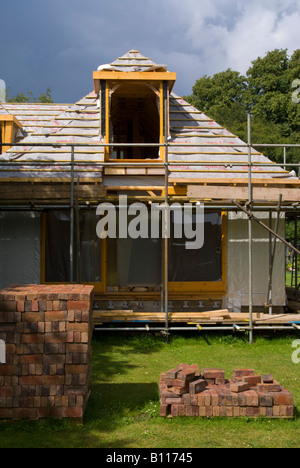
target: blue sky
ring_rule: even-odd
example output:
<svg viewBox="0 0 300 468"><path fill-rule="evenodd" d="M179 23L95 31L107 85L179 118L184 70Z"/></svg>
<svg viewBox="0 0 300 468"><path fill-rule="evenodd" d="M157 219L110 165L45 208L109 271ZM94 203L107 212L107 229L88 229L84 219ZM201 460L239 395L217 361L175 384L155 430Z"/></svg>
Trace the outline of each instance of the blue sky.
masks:
<svg viewBox="0 0 300 468"><path fill-rule="evenodd" d="M36 97L50 86L55 102L75 102L93 89L92 73L99 65L110 62L131 49L137 49L157 63L167 64L169 70L177 72L177 82L174 90L178 95L191 94L194 81L204 75L210 75L230 68L245 73L253 60L270 50L285 48L291 53L299 48L300 0L203 0L87 0L0 0L0 76L13 93L32 91Z"/></svg>

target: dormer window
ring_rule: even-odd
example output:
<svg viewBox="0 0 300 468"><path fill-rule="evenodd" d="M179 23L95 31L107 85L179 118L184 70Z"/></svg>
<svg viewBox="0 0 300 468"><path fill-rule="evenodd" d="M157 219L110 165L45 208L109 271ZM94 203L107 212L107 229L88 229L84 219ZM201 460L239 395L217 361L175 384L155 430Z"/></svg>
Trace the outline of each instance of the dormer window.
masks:
<svg viewBox="0 0 300 468"><path fill-rule="evenodd" d="M111 132L110 137L110 141L114 143L160 143L160 120L158 104L159 100L157 96L149 86L145 85L129 85L123 84L111 96L110 122L111 122L110 128ZM110 149L109 159L133 160L146 159L159 159L159 147L141 147L114 147Z"/></svg>
<svg viewBox="0 0 300 468"><path fill-rule="evenodd" d="M12 115L8 114L0 115L0 154L5 153L16 141L17 131L22 128L22 124ZM7 143L10 145L5 145L2 143Z"/></svg>
<svg viewBox="0 0 300 468"><path fill-rule="evenodd" d="M159 160L164 160L164 149L157 146L146 147L142 144L163 144L168 135L169 123L169 95L176 80L176 74L168 72L165 66L156 64L144 57L137 51L131 51L111 64L100 67L93 75L95 91L100 99L100 129L106 143L125 143L126 146L107 147L105 151L106 160L143 161L146 159ZM140 146L130 147L131 142Z"/></svg>

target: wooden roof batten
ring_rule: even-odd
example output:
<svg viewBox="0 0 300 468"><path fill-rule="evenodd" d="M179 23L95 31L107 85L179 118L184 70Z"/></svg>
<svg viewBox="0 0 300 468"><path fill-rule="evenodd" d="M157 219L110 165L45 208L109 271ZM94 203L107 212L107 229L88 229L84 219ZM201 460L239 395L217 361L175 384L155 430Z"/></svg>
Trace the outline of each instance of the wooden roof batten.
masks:
<svg viewBox="0 0 300 468"><path fill-rule="evenodd" d="M95 89L74 104L33 104L3 103L0 107L5 115L10 115L11 119L17 118L21 123L24 136L20 145L14 146L0 156L0 182L23 180L39 180L43 178L54 181L68 176L67 161L71 162L71 146L74 147L75 163L75 175L86 180L103 181L104 187L110 187L111 177L115 178L111 187L124 185L124 190L128 190L129 185L134 191L135 185L132 181L135 176L137 186L141 185L140 177L145 176L144 186L150 188L164 184L165 171L167 166L169 187L184 187L187 200L203 200L207 203L229 201L234 199L247 200L248 168L248 145L212 119L177 95L172 91L169 97L169 140L160 143L160 148L168 144L168 167L161 154L157 159L145 160L141 164L133 160L106 161L105 150L110 144L103 137L100 126L101 112L101 104L97 90L101 80L107 79L112 90L122 82L132 85L147 84L155 90L162 81L167 81L170 92L176 80L176 73L168 72L166 65L157 64L134 49L111 63L100 66L93 74ZM254 199L274 203L278 200L278 190L283 191L283 199L292 202L299 201L299 179L257 151L253 144L251 168ZM137 92L144 88L136 86ZM44 171L40 164L45 163Z"/></svg>

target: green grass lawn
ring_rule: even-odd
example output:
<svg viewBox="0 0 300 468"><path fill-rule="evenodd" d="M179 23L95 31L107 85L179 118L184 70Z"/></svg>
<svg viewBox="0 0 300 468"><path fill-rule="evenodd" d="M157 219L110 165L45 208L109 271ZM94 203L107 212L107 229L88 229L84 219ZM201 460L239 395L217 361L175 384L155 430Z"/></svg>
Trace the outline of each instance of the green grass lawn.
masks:
<svg viewBox="0 0 300 468"><path fill-rule="evenodd" d="M80 426L68 421L51 421L12 423L0 422L0 447L43 447L156 448L168 448L275 447L295 448L300 446L300 419L297 408L300 408L300 364L292 363L292 342L298 338L296 334L289 336L256 337L254 345L249 345L247 337L226 335L204 335L200 333L195 336L173 336L167 345L161 337L141 336L125 337L121 334L109 335L95 335L93 339L91 394L85 416L84 424ZM204 418L160 418L159 413L158 381L160 373L176 366L180 363L197 364L201 367L221 367L226 371L226 377L230 377L234 368L253 368L259 373L271 373L285 387L292 391L295 397L296 415L293 420Z"/></svg>

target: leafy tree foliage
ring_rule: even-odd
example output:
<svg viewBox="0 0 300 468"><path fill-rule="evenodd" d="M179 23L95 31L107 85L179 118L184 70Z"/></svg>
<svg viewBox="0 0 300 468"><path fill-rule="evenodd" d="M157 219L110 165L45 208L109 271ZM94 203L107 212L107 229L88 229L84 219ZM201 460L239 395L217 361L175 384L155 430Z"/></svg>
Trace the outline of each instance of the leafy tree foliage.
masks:
<svg viewBox="0 0 300 468"><path fill-rule="evenodd" d="M50 88L48 88L45 93L41 93L37 98L33 95L32 91L29 91L27 95L22 92L19 93L15 96L10 96L10 88L8 91L7 102L29 103L53 103L53 101Z"/></svg>
<svg viewBox="0 0 300 468"><path fill-rule="evenodd" d="M300 49L297 49L290 58L286 49L276 49L253 61L245 76L236 71L229 69L210 77L206 75L197 80L193 88L193 94L185 97L186 100L204 112L245 141L247 141L247 113L252 113L252 143L289 143L293 144L300 143L300 103L293 102L292 96L295 91L292 86L294 80L300 79ZM269 149L261 147L261 151L270 158L278 162L283 162L283 149ZM300 149L288 148L287 153L287 162L299 162Z"/></svg>

